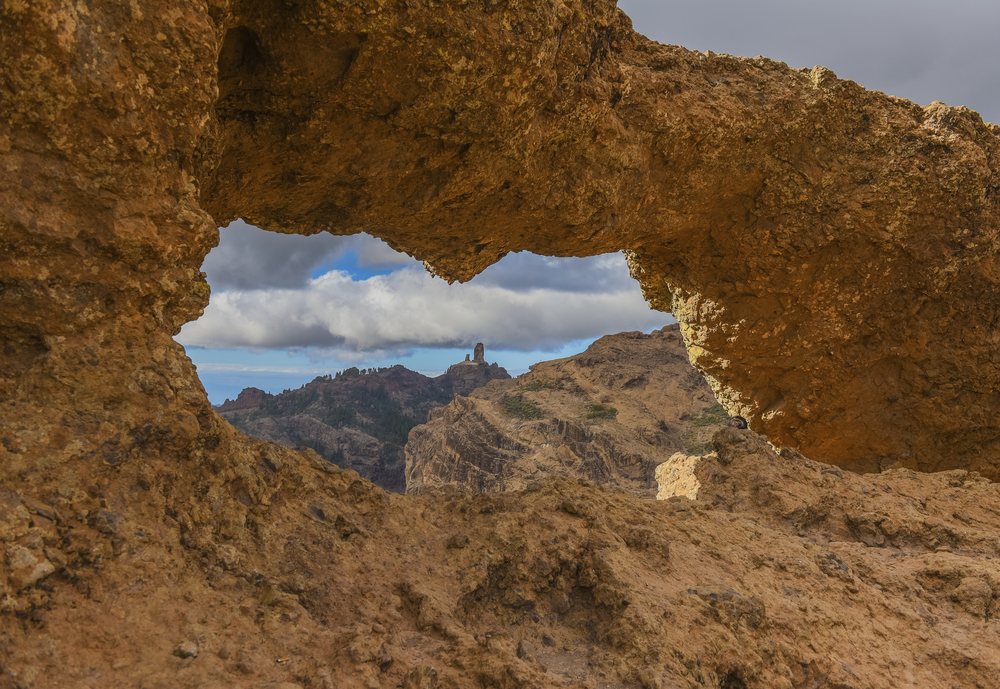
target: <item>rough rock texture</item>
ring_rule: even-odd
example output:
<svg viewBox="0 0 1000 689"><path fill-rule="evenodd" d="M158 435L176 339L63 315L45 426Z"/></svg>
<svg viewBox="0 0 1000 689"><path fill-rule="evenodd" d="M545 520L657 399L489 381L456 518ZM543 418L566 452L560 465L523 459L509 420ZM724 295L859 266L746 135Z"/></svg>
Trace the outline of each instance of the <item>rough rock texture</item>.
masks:
<svg viewBox="0 0 1000 689"><path fill-rule="evenodd" d="M997 301L997 129L969 110L936 103L923 107L839 79L825 68L795 70L773 60L698 53L653 43L633 32L628 18L609 1L419 5L363 1L317 8L273 2L233 3L225 16L216 117L218 166L203 178L203 204L220 223L236 217L283 231L370 231L424 260L447 279L468 279L511 250L577 256L625 249L652 305L680 319L695 364L708 374L722 404L774 440L851 468L875 471L897 462L924 470L973 466L996 476L1000 433Z"/></svg>
<svg viewBox="0 0 1000 689"><path fill-rule="evenodd" d="M222 423L217 440L226 453L202 449L202 457L77 467L89 490L64 498L54 485L35 494L6 487L0 493L0 528L7 550L0 572L7 593L0 611L0 687L254 687L277 681L304 688L419 687L627 687L853 689L988 687L1000 682L997 572L1000 487L964 470L928 475L901 469L861 477L784 450L781 458L753 432L723 429L714 440L717 458L699 464L700 499L647 500L556 477L532 485L523 493L465 495L442 489L417 496L392 495L316 456L241 437ZM45 569L33 587L24 577L31 560Z"/></svg>
<svg viewBox="0 0 1000 689"><path fill-rule="evenodd" d="M278 443L290 448L306 445L329 461L356 471L364 478L387 490L401 492L405 489L403 448L410 430L427 419L429 411L452 401L456 379L449 372L433 379L399 365L376 370L349 368L333 376L321 376L299 388L263 399L259 405L230 411L220 408L221 415L241 431L253 437ZM457 377L458 383L466 383L466 377ZM244 390L239 399L249 392Z"/></svg>
<svg viewBox="0 0 1000 689"><path fill-rule="evenodd" d="M254 410L258 409L267 402L274 398L274 395L254 387L249 387L241 391L235 400L230 400L227 398L223 404L219 405L216 409L218 413L223 414L230 412L245 410Z"/></svg>
<svg viewBox="0 0 1000 689"><path fill-rule="evenodd" d="M997 129L967 110L934 103L923 108L836 78L828 69L796 70L771 60L696 53L646 40L608 0L589 3L419 5L365 1L317 6L270 1L94 2L83 7L45 0L4 4L0 53L2 192L0 251L19 258L1 265L2 397L15 401L3 416L17 471L33 472L37 461L140 452L135 434L145 428L171 452L183 451L212 425L203 392L172 334L201 311L209 295L199 264L217 238L215 224L240 216L263 227L298 233L368 231L423 259L448 279L467 279L512 250L571 256L626 249L652 304L679 317L695 364L709 375L722 403L773 439L843 466L873 471L896 462L924 470L971 466L996 476L998 422L996 176Z"/></svg>
<svg viewBox="0 0 1000 689"><path fill-rule="evenodd" d="M300 233L371 231L453 279L467 279L511 250L575 256L626 249L653 305L676 313L696 364L710 375L722 401L773 440L843 466L874 470L896 462L920 469L975 468L997 478L997 129L967 110L934 103L924 108L836 79L831 72L657 45L637 35L611 2L465 3L91 0L9 0L0 6L0 498L0 679L6 686L195 687L281 681L307 686L556 686L629 682L649 686L942 687L998 684L995 582L997 488L960 471L923 477L898 469L879 477L837 475L791 456L784 464L753 436L714 477L711 502L649 501L556 480L526 494L391 496L321 460L239 436L212 411L192 365L171 336L202 311L210 292L198 267L217 238L216 224L240 216L267 228Z"/></svg>
<svg viewBox="0 0 1000 689"><path fill-rule="evenodd" d="M413 428L406 444L406 488L410 494L448 483L463 491L486 492L524 489L528 483L549 476L586 479L600 486L623 489L637 495L652 497L655 493L654 469L675 451L698 452L728 418L714 398L708 384L689 364L677 324L649 334L633 332L602 337L581 354L558 360L538 363L516 380L495 382L432 412L427 424Z"/></svg>
<svg viewBox="0 0 1000 689"><path fill-rule="evenodd" d="M677 496L682 496L692 499L697 499L701 486L696 469L705 455L689 455L682 453L675 453L667 461L655 467L655 478L658 488L656 498L662 500Z"/></svg>

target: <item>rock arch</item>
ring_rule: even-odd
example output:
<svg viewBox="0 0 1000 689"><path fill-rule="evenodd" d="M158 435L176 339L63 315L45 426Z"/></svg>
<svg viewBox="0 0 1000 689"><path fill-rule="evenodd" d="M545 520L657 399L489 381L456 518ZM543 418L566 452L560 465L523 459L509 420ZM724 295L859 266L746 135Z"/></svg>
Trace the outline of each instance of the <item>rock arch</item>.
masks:
<svg viewBox="0 0 1000 689"><path fill-rule="evenodd" d="M53 1L5 5L0 43L2 104L0 241L6 260L0 264L4 467L26 477L78 456L114 464L134 452L189 452L216 424L192 366L170 337L207 304L208 291L198 267L217 237L215 226L237 217L281 232L372 232L449 280L466 280L510 251L579 256L624 249L652 307L672 311L682 324L692 360L709 378L723 402L776 442L797 446L808 455L854 469L875 471L896 462L923 470L965 467L996 477L998 425L996 128L971 111L936 103L923 107L857 86L822 68L796 70L768 59L697 53L645 40L611 1L418 5L364 0L318 6L283 2L180 2L163 11L99 1L85 11Z"/></svg>

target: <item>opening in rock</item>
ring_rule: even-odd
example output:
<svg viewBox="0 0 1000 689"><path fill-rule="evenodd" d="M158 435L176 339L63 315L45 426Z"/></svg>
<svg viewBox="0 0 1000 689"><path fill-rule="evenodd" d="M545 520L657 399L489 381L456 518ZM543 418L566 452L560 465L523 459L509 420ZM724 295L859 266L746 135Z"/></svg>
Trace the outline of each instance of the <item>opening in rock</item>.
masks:
<svg viewBox="0 0 1000 689"><path fill-rule="evenodd" d="M651 494L653 460L622 449L626 432L593 445L603 426L617 426L618 411L641 397L666 353L698 390L681 410L688 420L701 418L707 389L687 363L676 332L661 342L669 351L639 352L655 346L647 333L672 323L670 315L648 309L620 254L581 259L511 254L466 284L449 284L428 274L421 263L366 235L340 237L324 234L308 237L267 232L238 221L221 230L221 244L208 255L203 267L214 290L203 318L186 326L178 337L196 364L211 401L231 423L250 435L292 446L309 446L327 460L354 469L390 491L417 490L441 481L444 474L428 468L440 452L427 444L438 436L421 437L424 459L415 458L407 479L405 467L410 432L459 395L483 398L478 409L447 427L489 439L483 447L465 447L463 462L524 464L515 472L490 471L467 484L478 491L520 487L539 463L600 482L623 480ZM536 363L576 355L602 336L631 330L621 345L601 345L587 359L543 375L529 374L523 383L512 379ZM705 433L678 430L669 413L649 419L649 435L687 451L703 445ZM549 441L526 442L512 426L534 423ZM475 417L493 428L485 436L466 427ZM578 376L578 368L591 377L611 376L593 389ZM549 456L548 448L563 448L564 457ZM497 379L496 389L475 392Z"/></svg>

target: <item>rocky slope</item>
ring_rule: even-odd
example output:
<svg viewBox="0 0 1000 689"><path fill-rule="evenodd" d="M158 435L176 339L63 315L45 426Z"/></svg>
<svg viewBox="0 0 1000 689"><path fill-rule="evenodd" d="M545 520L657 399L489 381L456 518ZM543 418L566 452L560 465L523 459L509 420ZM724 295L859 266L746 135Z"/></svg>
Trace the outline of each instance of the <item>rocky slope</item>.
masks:
<svg viewBox="0 0 1000 689"><path fill-rule="evenodd" d="M469 390L470 385L511 378L504 368L480 360L453 365L444 375L432 378L398 365L378 370L349 368L332 376L321 376L298 389L273 395L248 387L233 401L228 400L218 408L220 415L245 433L256 438L273 441L290 448L307 446L337 465L357 471L360 475L387 490L401 492L405 489L403 448L410 430L427 419L429 411L452 400L457 390Z"/></svg>
<svg viewBox="0 0 1000 689"><path fill-rule="evenodd" d="M521 490L530 482L549 476L588 479L598 485L623 489L643 497L655 495L654 468L676 451L696 452L728 419L703 378L688 361L677 324L648 335L635 332L604 336L579 355L533 365L530 372L514 380L494 382L431 412L427 424L413 428L405 447L407 492L418 493L430 487L451 484L463 491L482 492Z"/></svg>
<svg viewBox="0 0 1000 689"><path fill-rule="evenodd" d="M297 453L269 443L240 438L228 424L219 424L216 437L191 458L162 457L110 466L78 464L68 476L30 491L5 485L0 494L0 532L7 550L0 564L0 687L41 689L56 686L165 689L279 687L286 689L436 688L601 689L868 689L990 687L1000 682L998 546L1000 487L964 470L928 475L897 469L878 475L855 475L784 450L780 456L753 432L724 429L714 440L715 455L697 463L698 499L649 500L558 477L530 484L524 492L466 495L445 487L414 496L390 494L308 450Z"/></svg>

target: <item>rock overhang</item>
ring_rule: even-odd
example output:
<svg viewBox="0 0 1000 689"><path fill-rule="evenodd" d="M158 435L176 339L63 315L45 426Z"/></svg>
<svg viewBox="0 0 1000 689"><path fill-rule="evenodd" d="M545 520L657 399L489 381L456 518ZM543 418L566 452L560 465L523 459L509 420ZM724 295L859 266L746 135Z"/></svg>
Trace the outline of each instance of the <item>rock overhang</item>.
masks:
<svg viewBox="0 0 1000 689"><path fill-rule="evenodd" d="M923 108L838 79L828 69L795 70L773 60L698 53L645 40L612 3L421 7L358 2L319 9L283 3L191 2L166 14L99 3L85 13L44 3L5 10L12 30L1 45L6 118L0 137L7 164L0 183L12 202L2 210L3 248L18 260L5 263L3 391L13 402L3 425L25 450L7 461L28 471L43 458L126 454L157 439L176 452L213 427L208 404L191 364L170 337L208 303L200 262L217 240L215 225L239 216L268 229L301 233L366 231L423 260L445 278L467 280L511 250L574 256L624 250L650 304L679 318L694 364L706 374L722 402L776 442L852 469L872 472L897 464L922 470L964 467L997 475L997 286L996 128L971 111L935 103Z"/></svg>

